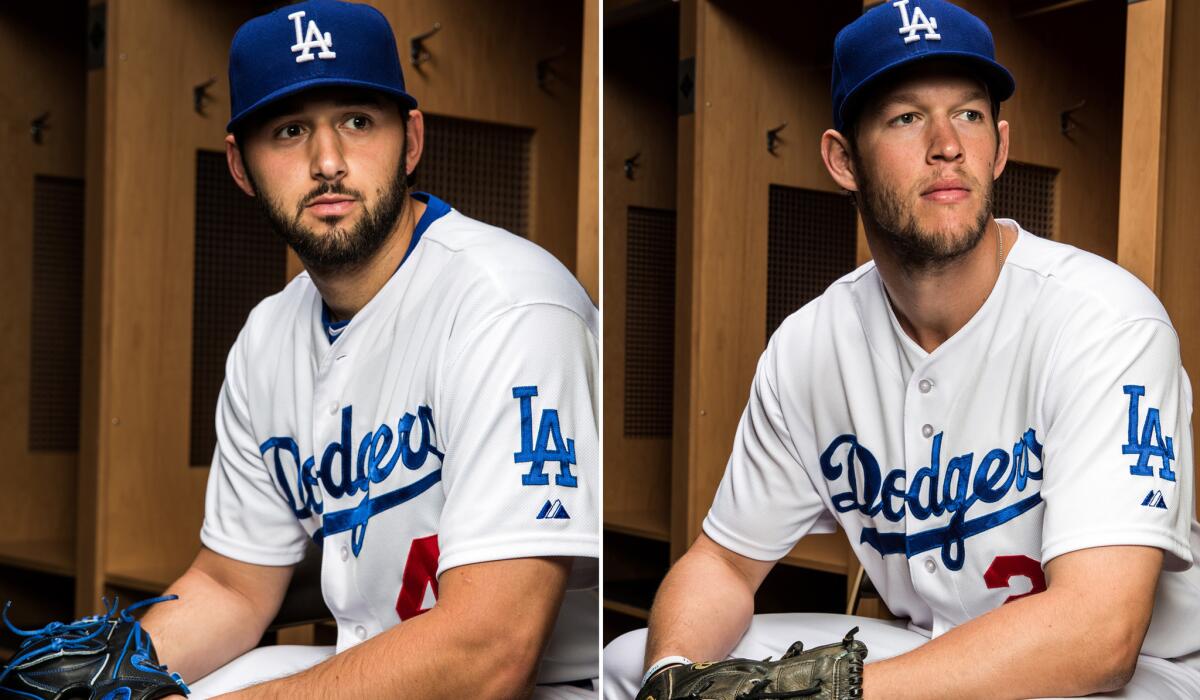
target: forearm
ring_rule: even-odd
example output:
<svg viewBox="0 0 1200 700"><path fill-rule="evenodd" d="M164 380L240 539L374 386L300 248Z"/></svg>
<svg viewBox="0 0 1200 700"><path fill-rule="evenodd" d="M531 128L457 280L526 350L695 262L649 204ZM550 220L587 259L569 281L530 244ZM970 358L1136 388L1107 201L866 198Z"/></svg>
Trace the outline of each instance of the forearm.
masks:
<svg viewBox="0 0 1200 700"><path fill-rule="evenodd" d="M408 620L304 672L223 697L241 700L376 699L442 697L508 700L528 697L532 693L539 661L561 607L571 560L550 557L493 561L455 567L441 574L439 600L429 611Z"/></svg>
<svg viewBox="0 0 1200 700"><path fill-rule="evenodd" d="M865 666L864 697L870 700L893 700L947 698L985 698L989 699L1074 696L1117 689L1125 684L1132 669L1114 660L1135 656L1143 635L1131 634L1116 621L1117 616L1095 608L1078 596L1046 592L1011 602L968 622L906 654Z"/></svg>
<svg viewBox="0 0 1200 700"><path fill-rule="evenodd" d="M684 656L699 662L724 658L745 632L752 618L754 606L754 589L740 572L719 556L693 547L671 570L661 585L651 612L645 661L647 667L659 659L669 656Z"/></svg>
<svg viewBox="0 0 1200 700"><path fill-rule="evenodd" d="M167 593L180 596L178 600L161 603L151 607L141 622L153 641L159 660L190 683L198 680L254 647L265 630L264 611L254 610L249 600L223 585L203 571L193 567L167 589Z"/></svg>
<svg viewBox="0 0 1200 700"><path fill-rule="evenodd" d="M403 697L455 697L506 700L529 697L533 690L541 644L519 635L506 636L498 630L482 633L467 621L454 619L436 606L428 612L401 624L302 673L223 696L221 700L367 700Z"/></svg>

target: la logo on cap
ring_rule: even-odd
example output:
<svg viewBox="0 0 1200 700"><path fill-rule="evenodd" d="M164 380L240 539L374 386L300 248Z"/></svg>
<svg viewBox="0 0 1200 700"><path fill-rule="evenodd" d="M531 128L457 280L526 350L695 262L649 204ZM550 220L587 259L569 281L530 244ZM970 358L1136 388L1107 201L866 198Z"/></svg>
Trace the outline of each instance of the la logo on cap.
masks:
<svg viewBox="0 0 1200 700"><path fill-rule="evenodd" d="M294 21L296 42L291 48L292 53L301 52L296 58L297 63L312 61L316 58L331 59L336 57L336 53L332 49L332 38L329 32L322 34L314 20L309 20L306 35L303 30L301 18L305 16L305 11L298 11L286 16ZM314 56L312 50L318 48L322 50Z"/></svg>
<svg viewBox="0 0 1200 700"><path fill-rule="evenodd" d="M918 36L917 31L925 31L924 38L928 40L941 40L940 35L936 33L937 25L936 18L931 17L927 18L921 7L915 7L910 21L907 6L910 0L897 0L891 5L900 9L903 24L899 29L899 34L903 35L908 34L903 38L906 44L920 40L922 37ZM297 35L299 39L299 20L297 20Z"/></svg>

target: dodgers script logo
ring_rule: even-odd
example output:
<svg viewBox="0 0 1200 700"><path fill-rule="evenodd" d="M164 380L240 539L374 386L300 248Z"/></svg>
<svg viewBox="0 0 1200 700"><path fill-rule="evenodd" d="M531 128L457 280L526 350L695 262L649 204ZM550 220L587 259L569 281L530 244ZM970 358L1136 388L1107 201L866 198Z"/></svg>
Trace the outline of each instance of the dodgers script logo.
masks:
<svg viewBox="0 0 1200 700"><path fill-rule="evenodd" d="M889 522L899 522L907 516L919 521L952 513L949 524L908 535L903 532L879 532L877 528L864 527L859 541L873 547L883 556L900 553L910 557L940 547L942 563L950 570L961 570L965 560L965 540L1001 525L1034 508L1042 499L1039 491L1011 505L967 517L977 504L997 503L1013 490L1024 492L1034 480L1042 480L1042 444L1038 442L1034 428L1029 428L1010 450L992 449L977 462L973 451L950 458L943 475L940 456L943 432L933 437L929 466L918 469L911 484L906 484L905 469L895 469L884 475L876 458L853 434L843 434L834 439L819 457L822 474L831 484L845 473L848 489L832 496L832 504L839 513L857 510L871 518L881 513Z"/></svg>
<svg viewBox="0 0 1200 700"><path fill-rule="evenodd" d="M304 33L301 20L306 15L305 11L298 11L288 15L287 18L294 21L296 42L291 48L292 53L301 52L295 59L298 64L314 60L315 58L328 59L336 58L336 54L332 49L332 38L329 32L322 33L319 29L315 20L310 20L307 27L307 34ZM312 49L322 49L315 57L312 53Z"/></svg>
<svg viewBox="0 0 1200 700"><path fill-rule="evenodd" d="M350 530L353 554L357 557L362 548L368 521L374 516L411 500L439 482L444 454L435 447L436 433L431 408L420 405L416 415L405 413L394 429L386 423L365 434L358 442L357 451L353 453L352 406L342 408L340 439L326 446L318 466L313 455L301 460L298 444L293 437L273 437L260 444L260 452L273 472L284 499L297 518L302 520L317 515L322 516L322 526L311 536L318 545L328 536ZM438 467L417 480L385 493L372 495L371 487L385 482L399 464L409 471L421 470L431 456L438 460ZM363 496L356 507L324 514L323 492L334 499L354 496L361 492ZM421 433L413 435L418 425Z"/></svg>
<svg viewBox="0 0 1200 700"><path fill-rule="evenodd" d="M917 31L925 31L924 38L928 40L940 40L941 36L937 32L937 23L936 18L926 16L921 7L914 7L910 18L907 7L910 0L897 0L891 4L901 11L902 25L899 29L899 34L903 35L908 34L904 38L904 43L908 44L919 40L923 37L918 36Z"/></svg>

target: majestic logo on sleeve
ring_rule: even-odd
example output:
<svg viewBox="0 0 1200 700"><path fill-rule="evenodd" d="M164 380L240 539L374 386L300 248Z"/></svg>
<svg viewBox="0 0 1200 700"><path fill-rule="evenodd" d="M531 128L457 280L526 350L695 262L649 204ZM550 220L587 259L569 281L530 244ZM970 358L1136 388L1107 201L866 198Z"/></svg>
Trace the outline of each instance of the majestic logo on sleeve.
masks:
<svg viewBox="0 0 1200 700"><path fill-rule="evenodd" d="M1168 509L1166 502L1161 490L1150 490L1140 504L1146 507L1161 509Z"/></svg>
<svg viewBox="0 0 1200 700"><path fill-rule="evenodd" d="M899 532L879 532L878 528L863 527L860 541L873 547L883 556L898 553L911 557L926 551L940 548L942 562L950 570L961 570L965 560L965 540L1008 522L1037 506L1042 500L1038 491L1012 504L985 512L976 505L997 503L1012 491L1025 492L1032 481L1042 479L1042 444L1038 442L1035 431L1030 427L1010 450L993 449L977 461L973 452L949 458L943 475L941 460L942 432L933 436L929 466L918 469L911 484L907 484L905 469L895 469L884 475L876 458L853 434L840 435L819 455L822 474L831 484L845 474L848 490L832 495L832 504L839 513L857 510L870 517L880 514L890 522L900 522L907 515L919 522L951 513L949 524L910 534Z"/></svg>
<svg viewBox="0 0 1200 700"><path fill-rule="evenodd" d="M318 545L329 536L350 530L353 554L358 557L363 545L367 523L373 516L407 502L423 493L441 480L441 463L445 455L435 447L436 433L431 408L420 405L416 415L405 413L394 429L385 423L362 437L355 453L352 432L352 405L341 409L341 438L325 447L318 465L313 455L301 461L298 443L292 437L273 437L260 444L260 452L272 471L283 497L299 520L322 515L322 527L311 536ZM387 480L401 464L407 472L421 470L431 456L438 460L437 467L414 481L386 493L372 495L371 487ZM335 499L354 496L361 492L363 496L355 507L325 514L322 492Z"/></svg>
<svg viewBox="0 0 1200 700"><path fill-rule="evenodd" d="M300 52L296 59L297 64L314 60L315 58L326 59L336 58L336 53L332 49L332 38L329 32L322 33L318 27L315 20L309 20L306 35L302 26L302 18L306 15L305 11L299 11L288 14L287 18L294 21L296 42L291 48L292 53ZM312 49L322 49L315 57L312 53Z"/></svg>
<svg viewBox="0 0 1200 700"><path fill-rule="evenodd" d="M538 396L538 386L519 386L512 389L513 398L519 400L521 441L521 450L514 454L514 461L518 464L530 463L529 471L521 476L522 484L526 486L549 485L549 476L543 472L546 462L558 462L560 471L555 476L555 485L567 487L577 487L577 478L571 471L571 466L576 464L575 443L573 439L564 439L557 409L547 408L541 411L536 439L533 432L532 398Z"/></svg>
<svg viewBox="0 0 1200 700"><path fill-rule="evenodd" d="M903 42L907 44L918 41L923 37L918 36L917 32L924 31L924 40L940 40L941 36L936 32L937 28L936 18L926 16L922 8L918 6L913 8L913 12L910 19L907 6L911 0L897 0L891 4L900 10L903 25L899 28L899 34L906 35Z"/></svg>
<svg viewBox="0 0 1200 700"><path fill-rule="evenodd" d="M1154 472L1149 460L1154 459L1162 460L1157 476L1167 481L1176 482L1175 472L1171 469L1171 460L1175 459L1174 445L1172 437L1163 435L1159 408L1147 408L1145 420L1139 432L1140 413L1139 408L1140 398L1145 395L1145 387L1138 385L1125 385L1122 390L1128 397L1128 430L1127 443L1121 448L1124 455L1138 455L1137 463L1129 467L1131 474L1141 476L1152 476Z"/></svg>
<svg viewBox="0 0 1200 700"><path fill-rule="evenodd" d="M553 501L547 500L536 517L536 519L570 519L570 516L559 499Z"/></svg>

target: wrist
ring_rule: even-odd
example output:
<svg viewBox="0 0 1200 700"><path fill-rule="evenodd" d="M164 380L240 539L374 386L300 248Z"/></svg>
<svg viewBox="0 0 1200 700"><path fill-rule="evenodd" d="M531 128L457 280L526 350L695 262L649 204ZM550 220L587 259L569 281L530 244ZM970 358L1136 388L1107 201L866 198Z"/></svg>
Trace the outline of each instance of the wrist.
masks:
<svg viewBox="0 0 1200 700"><path fill-rule="evenodd" d="M689 665L693 663L692 660L682 656L667 656L658 660L651 665L643 675L641 685L645 685L651 678L659 672L671 666L680 665Z"/></svg>

